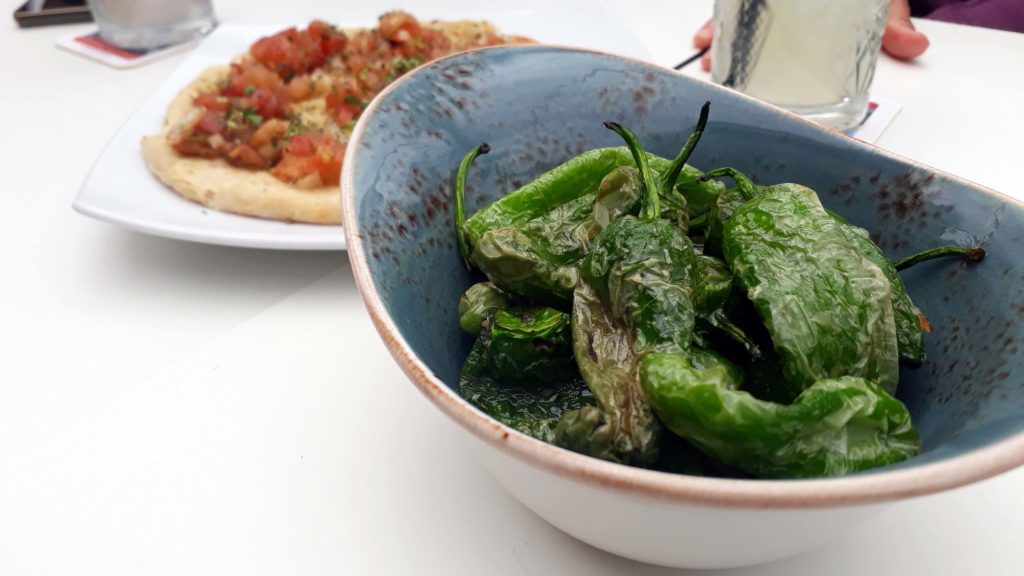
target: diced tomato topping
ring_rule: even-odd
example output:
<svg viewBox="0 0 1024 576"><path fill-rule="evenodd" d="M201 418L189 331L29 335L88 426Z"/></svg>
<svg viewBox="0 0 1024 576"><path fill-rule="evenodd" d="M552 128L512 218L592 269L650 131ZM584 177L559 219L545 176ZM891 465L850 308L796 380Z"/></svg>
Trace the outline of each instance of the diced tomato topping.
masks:
<svg viewBox="0 0 1024 576"><path fill-rule="evenodd" d="M383 14L379 19L378 30L381 36L388 41L397 42L405 42L419 37L421 33L421 28L419 23L414 16L408 13L400 11L393 11Z"/></svg>
<svg viewBox="0 0 1024 576"><path fill-rule="evenodd" d="M219 134L223 132L225 128L225 122L222 114L211 110L207 110L196 123L195 128L200 131L210 134Z"/></svg>
<svg viewBox="0 0 1024 576"><path fill-rule="evenodd" d="M360 114L363 108L361 97L362 92L355 82L337 83L325 97L325 103L327 110L333 113L336 122L343 126L348 124Z"/></svg>
<svg viewBox="0 0 1024 576"><path fill-rule="evenodd" d="M315 93L315 83L310 76L306 75L294 77L285 87L284 91L287 97L293 101L299 101L307 99Z"/></svg>
<svg viewBox="0 0 1024 576"><path fill-rule="evenodd" d="M343 156L346 147L330 137L316 134L304 134L292 138L289 144L285 149L281 160L271 172L277 178L290 182L296 182L316 172L325 186L335 185L339 183Z"/></svg>
<svg viewBox="0 0 1024 576"><path fill-rule="evenodd" d="M227 161L233 165L249 168L263 168L268 167L269 162L253 148L247 145L242 145L232 148L228 155Z"/></svg>
<svg viewBox="0 0 1024 576"><path fill-rule="evenodd" d="M171 144L176 152L184 156L200 157L205 158L218 158L222 156L222 152L213 148L210 144L208 138L186 138Z"/></svg>
<svg viewBox="0 0 1024 576"><path fill-rule="evenodd" d="M232 64L227 87L223 89L223 94L228 96L241 97L254 90L260 88L276 91L280 88L282 84L280 79L273 71L258 63L245 62L241 64Z"/></svg>
<svg viewBox="0 0 1024 576"><path fill-rule="evenodd" d="M289 81L294 75L305 74L323 65L326 55L322 41L321 34L313 34L310 29L301 32L293 27L274 35L261 39L251 46L250 52L255 59L268 68L276 72L278 76ZM320 26L310 27L315 30L322 31Z"/></svg>
<svg viewBox="0 0 1024 576"><path fill-rule="evenodd" d="M308 27L309 34L320 41L321 49L325 56L329 56L341 53L347 44L347 38L344 33L336 30L325 22L318 20L314 20Z"/></svg>
<svg viewBox="0 0 1024 576"><path fill-rule="evenodd" d="M340 175L345 151L345 147L339 144L337 147L325 151L323 155L319 156L319 171L322 182L326 187L340 184Z"/></svg>
<svg viewBox="0 0 1024 576"><path fill-rule="evenodd" d="M222 111L227 111L230 107L230 102L228 98L219 95L215 93L201 93L194 98L194 105L206 108L207 110Z"/></svg>
<svg viewBox="0 0 1024 576"><path fill-rule="evenodd" d="M285 155L302 156L312 156L316 148L319 136L312 134L302 134L292 138L285 150Z"/></svg>
<svg viewBox="0 0 1024 576"><path fill-rule="evenodd" d="M343 34L339 33L335 33L322 39L321 44L323 52L328 56L331 56L342 53L347 45L348 38Z"/></svg>
<svg viewBox="0 0 1024 576"><path fill-rule="evenodd" d="M330 35L333 31L331 25L321 20L314 20L308 25L307 29L308 33L319 39Z"/></svg>
<svg viewBox="0 0 1024 576"><path fill-rule="evenodd" d="M283 102L283 94L279 95L273 91L262 88L256 88L248 98L250 106L259 114L265 118L277 118L283 116L287 104Z"/></svg>
<svg viewBox="0 0 1024 576"><path fill-rule="evenodd" d="M285 154L275 167L271 170L271 174L278 179L288 182L295 182L310 174L317 172L317 161L315 157L311 156L296 156Z"/></svg>
<svg viewBox="0 0 1024 576"><path fill-rule="evenodd" d="M259 169L270 168L275 177L302 187L338 184L345 147L333 138L314 132L286 138L296 123L284 118L291 104L324 95L327 112L339 126L347 127L361 115L366 104L391 81L421 64L450 53L453 44L444 33L423 25L409 13L394 11L381 15L377 29L360 31L350 37L323 21L313 20L305 29L291 28L259 40L250 47L250 58L231 65L227 82L216 92L198 94L193 103L201 109L194 124L173 146L182 155L224 159L236 166ZM487 34L472 41L476 45L488 45L511 41L506 37ZM330 60L326 74L315 72ZM331 80L337 73L348 79L344 81ZM517 43L528 40L515 38Z"/></svg>

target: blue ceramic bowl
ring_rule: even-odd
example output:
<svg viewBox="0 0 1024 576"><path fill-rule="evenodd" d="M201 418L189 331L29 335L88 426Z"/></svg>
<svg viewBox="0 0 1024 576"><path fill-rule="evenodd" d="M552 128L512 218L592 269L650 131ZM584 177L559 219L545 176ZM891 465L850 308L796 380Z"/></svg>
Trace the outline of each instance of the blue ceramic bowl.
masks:
<svg viewBox="0 0 1024 576"><path fill-rule="evenodd" d="M375 323L391 351L421 391L482 442L476 446L503 483L541 515L588 542L634 558L673 565L708 566L755 562L792 553L823 534L787 534L800 545L782 543L743 560L694 551L664 551L654 544L623 544L599 528L583 526L579 507L566 507L551 495L560 489L595 492L592 506L652 497L680 508L663 519L669 524L691 507L734 510L839 510L947 489L999 473L1024 462L1024 298L1024 207L1007 197L828 130L740 94L640 62L587 51L537 46L492 48L449 57L407 75L375 100L359 122L348 149L342 186L344 222L353 269ZM651 153L672 157L693 127L700 104L711 100L711 119L691 163L702 168L732 165L761 183L800 182L818 191L825 205L867 230L892 258L951 241L983 244L989 256L978 266L943 260L918 266L903 274L909 291L934 328L926 337L928 361L922 368L902 372L899 396L909 406L923 442L922 454L898 465L843 478L803 481L747 481L686 477L616 466L546 445L506 428L468 405L452 391L471 341L457 326L457 300L472 280L460 263L453 234L451 197L453 173L463 155L479 142L489 142L493 152L477 160L469 178L468 214L586 149L622 144L601 122L610 119L631 126ZM781 529L777 520L766 520L768 531ZM828 533L824 516L815 528Z"/></svg>

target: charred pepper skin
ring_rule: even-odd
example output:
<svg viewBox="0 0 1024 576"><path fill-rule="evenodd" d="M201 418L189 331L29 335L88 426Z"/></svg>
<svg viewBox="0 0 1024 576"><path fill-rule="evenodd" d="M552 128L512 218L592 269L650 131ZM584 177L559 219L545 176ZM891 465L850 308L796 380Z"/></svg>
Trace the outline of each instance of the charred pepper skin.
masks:
<svg viewBox="0 0 1024 576"><path fill-rule="evenodd" d="M765 188L736 209L723 227L723 253L738 286L746 292L771 336L775 348L782 359L787 380L799 390L808 388L818 381L841 376L858 376L875 382L891 393L895 391L898 380L898 347L890 283L883 271L851 244L841 226L822 206L814 191L798 184L782 184Z"/></svg>
<svg viewBox="0 0 1024 576"><path fill-rule="evenodd" d="M789 406L760 400L738 388L735 370L724 361L706 362L699 366L688 357L672 354L655 354L642 359L639 376L646 397L665 426L707 454L726 464L763 478L804 478L839 475L873 468L901 461L917 453L921 447L906 407L876 384L862 378L846 376L818 381L806 389Z"/></svg>

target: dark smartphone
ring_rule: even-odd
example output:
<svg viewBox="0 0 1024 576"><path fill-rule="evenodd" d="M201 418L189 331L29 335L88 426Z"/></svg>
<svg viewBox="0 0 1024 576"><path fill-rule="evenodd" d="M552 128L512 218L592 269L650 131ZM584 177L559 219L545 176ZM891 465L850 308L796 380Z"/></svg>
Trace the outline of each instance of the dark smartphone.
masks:
<svg viewBox="0 0 1024 576"><path fill-rule="evenodd" d="M29 0L14 12L14 18L20 27L27 27L86 22L92 21L92 17L87 0Z"/></svg>

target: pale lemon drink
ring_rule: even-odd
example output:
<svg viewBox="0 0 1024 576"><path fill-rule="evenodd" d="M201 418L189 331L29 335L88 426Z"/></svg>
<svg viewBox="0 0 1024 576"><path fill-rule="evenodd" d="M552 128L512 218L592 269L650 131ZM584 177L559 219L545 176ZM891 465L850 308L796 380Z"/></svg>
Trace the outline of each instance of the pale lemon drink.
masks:
<svg viewBox="0 0 1024 576"><path fill-rule="evenodd" d="M714 17L715 39L712 50L712 80L838 129L850 128L862 121L867 110L868 92L875 70L889 0L716 0Z"/></svg>

